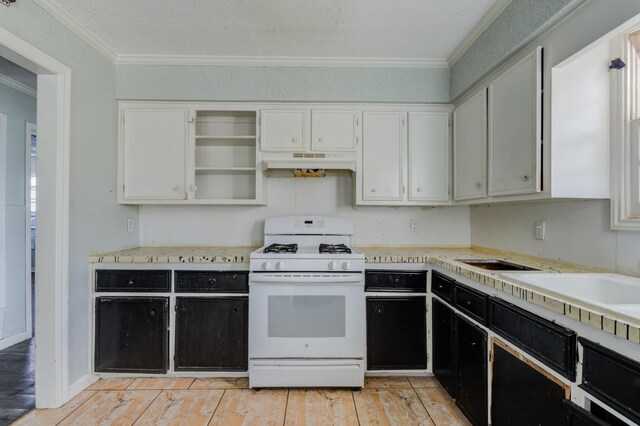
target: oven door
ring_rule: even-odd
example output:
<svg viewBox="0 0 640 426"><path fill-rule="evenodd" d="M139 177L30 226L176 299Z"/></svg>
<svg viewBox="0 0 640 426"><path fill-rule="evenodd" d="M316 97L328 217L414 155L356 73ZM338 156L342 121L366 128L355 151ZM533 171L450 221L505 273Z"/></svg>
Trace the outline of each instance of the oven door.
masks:
<svg viewBox="0 0 640 426"><path fill-rule="evenodd" d="M249 357L253 359L263 358L364 358L366 325L365 319L364 277L362 273L344 274L308 274L304 273L290 274L261 274L250 274L249 333Z"/></svg>

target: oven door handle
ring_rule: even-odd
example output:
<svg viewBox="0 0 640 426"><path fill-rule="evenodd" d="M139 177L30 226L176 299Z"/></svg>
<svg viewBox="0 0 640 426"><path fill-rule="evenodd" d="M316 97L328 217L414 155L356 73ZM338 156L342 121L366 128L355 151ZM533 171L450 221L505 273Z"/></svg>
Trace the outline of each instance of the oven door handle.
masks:
<svg viewBox="0 0 640 426"><path fill-rule="evenodd" d="M290 275L268 274L250 274L249 279L250 284L254 283L259 284L278 284L278 283L307 285L310 283L351 283L359 285L363 285L363 278L362 274L354 275L322 275L300 274Z"/></svg>

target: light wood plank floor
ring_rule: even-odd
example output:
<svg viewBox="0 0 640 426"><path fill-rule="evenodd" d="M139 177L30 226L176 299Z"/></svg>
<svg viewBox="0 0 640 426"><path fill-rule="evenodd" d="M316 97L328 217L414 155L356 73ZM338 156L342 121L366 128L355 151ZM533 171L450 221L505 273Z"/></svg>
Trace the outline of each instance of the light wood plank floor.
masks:
<svg viewBox="0 0 640 426"><path fill-rule="evenodd" d="M248 388L248 379L138 378L119 378L99 380L59 409L33 410L18 420L13 425L223 425L341 425L412 425L447 426L470 425L436 379L431 377L366 377L364 389L356 391L341 389L269 389L253 390Z"/></svg>

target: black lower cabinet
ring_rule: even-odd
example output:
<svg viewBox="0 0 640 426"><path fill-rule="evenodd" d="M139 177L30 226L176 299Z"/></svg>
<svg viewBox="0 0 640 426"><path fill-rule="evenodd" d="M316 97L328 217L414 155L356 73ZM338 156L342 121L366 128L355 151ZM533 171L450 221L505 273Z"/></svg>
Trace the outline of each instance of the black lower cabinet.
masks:
<svg viewBox="0 0 640 426"><path fill-rule="evenodd" d="M415 369L426 369L427 365L426 346L426 300L424 296L414 297L367 297L367 362L369 370L392 370Z"/></svg>
<svg viewBox="0 0 640 426"><path fill-rule="evenodd" d="M162 373L166 373L168 365L168 329L169 297L97 297L95 307L95 372L102 372Z"/></svg>
<svg viewBox="0 0 640 426"><path fill-rule="evenodd" d="M574 404L568 400L564 400L565 418L565 426L607 426L613 423L606 422L598 418L591 413Z"/></svg>
<svg viewBox="0 0 640 426"><path fill-rule="evenodd" d="M177 297L176 304L175 359L174 365L175 371L246 371L248 367L248 296L240 297L220 297L216 298L202 297Z"/></svg>
<svg viewBox="0 0 640 426"><path fill-rule="evenodd" d="M474 425L486 425L488 421L487 408L487 335L486 331L458 315L455 315L455 330L456 378L457 396L456 403Z"/></svg>
<svg viewBox="0 0 640 426"><path fill-rule="evenodd" d="M455 392L454 357L454 311L435 298L432 303L432 366L434 375L453 398L456 398Z"/></svg>
<svg viewBox="0 0 640 426"><path fill-rule="evenodd" d="M492 402L491 409L492 425L499 426L537 426L541 425L550 426L568 424L565 404L565 388L499 345L494 343L493 348ZM573 416L574 423L568 423L577 425L598 423L580 423L577 417Z"/></svg>

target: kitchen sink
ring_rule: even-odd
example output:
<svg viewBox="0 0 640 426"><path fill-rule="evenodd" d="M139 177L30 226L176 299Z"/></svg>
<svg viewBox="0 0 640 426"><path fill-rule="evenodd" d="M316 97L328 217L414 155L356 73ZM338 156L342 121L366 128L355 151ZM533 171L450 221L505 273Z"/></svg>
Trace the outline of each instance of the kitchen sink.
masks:
<svg viewBox="0 0 640 426"><path fill-rule="evenodd" d="M524 284L531 289L538 290L542 293L562 299L593 306L601 309L632 318L636 321L640 320L640 279L617 274L597 273L545 273L509 272L501 275L504 277Z"/></svg>
<svg viewBox="0 0 640 426"><path fill-rule="evenodd" d="M495 259L456 259L456 261L472 266L484 269L498 271L539 271L539 269L534 268L509 262L501 260Z"/></svg>

